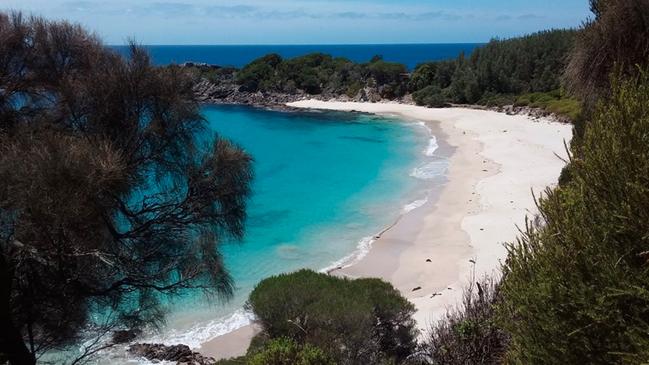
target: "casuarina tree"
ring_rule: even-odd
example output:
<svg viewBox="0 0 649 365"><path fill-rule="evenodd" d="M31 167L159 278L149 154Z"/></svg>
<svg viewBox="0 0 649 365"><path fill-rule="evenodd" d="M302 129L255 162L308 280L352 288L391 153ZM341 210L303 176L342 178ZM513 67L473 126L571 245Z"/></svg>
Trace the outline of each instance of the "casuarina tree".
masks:
<svg viewBox="0 0 649 365"><path fill-rule="evenodd" d="M218 251L223 238L240 238L244 232L245 209L251 178L251 159L241 148L216 136L209 136L193 95L190 80L179 67L154 68L146 52L134 45L126 59L102 45L97 38L76 25L14 14L0 14L0 205L0 351L11 364L30 364L47 351L66 349L88 335L101 336L121 327L138 328L162 321L161 298L199 288L208 295L226 297L231 294L231 282ZM88 356L104 342L94 340L95 346L86 346L79 356Z"/></svg>

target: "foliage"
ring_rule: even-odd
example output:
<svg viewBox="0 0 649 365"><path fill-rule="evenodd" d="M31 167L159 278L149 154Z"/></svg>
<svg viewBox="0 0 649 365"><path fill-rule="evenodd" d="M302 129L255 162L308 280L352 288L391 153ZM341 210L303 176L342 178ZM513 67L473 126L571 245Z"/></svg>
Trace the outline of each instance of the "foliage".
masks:
<svg viewBox="0 0 649 365"><path fill-rule="evenodd" d="M539 203L542 220L541 224L530 224L518 242L509 246L509 255L504 268L504 279L501 285L502 304L498 306L499 321L512 337L507 359L512 363L554 364L559 363L581 363L598 364L646 362L649 357L649 285L649 268L647 258L647 247L649 234L649 140L649 76L643 74L631 81L614 81L610 99L600 105L585 131L578 155L570 165L570 178L554 191L548 190Z"/></svg>
<svg viewBox="0 0 649 365"><path fill-rule="evenodd" d="M269 341L263 349L251 356L247 362L248 365L333 365L334 363L323 351L307 343L299 346L294 340L286 338L277 338Z"/></svg>
<svg viewBox="0 0 649 365"><path fill-rule="evenodd" d="M447 312L446 317L433 325L423 345L423 354L427 363L434 364L492 364L501 363L509 340L507 333L498 326L495 319L495 311L494 307L499 299L498 283L492 279L485 279L471 286L465 290L461 307Z"/></svg>
<svg viewBox="0 0 649 365"><path fill-rule="evenodd" d="M435 85L430 85L426 87L413 93L412 96L417 105L422 105L430 107L442 107L446 105L445 98L439 86Z"/></svg>
<svg viewBox="0 0 649 365"><path fill-rule="evenodd" d="M409 82L409 91L416 92L433 85L442 89L448 103L479 103L484 104L494 101L495 95L508 95L535 92L546 92L559 89L561 82L560 77L566 64L566 58L576 32L571 30L553 30L540 32L522 37L503 40L493 40L484 46L476 48L468 58L462 54L455 60L425 63L418 66L414 71Z"/></svg>
<svg viewBox="0 0 649 365"><path fill-rule="evenodd" d="M277 54L269 54L251 62L236 73L236 83L242 92L252 92L321 95L325 97L335 97L343 95L353 98L363 96L363 88L372 90L371 94L392 100L398 99L410 93L417 104L438 107L453 103L458 104L504 105L506 101L513 102L516 95L557 90L561 87L561 78L575 34L574 30L553 30L505 40L496 39L483 46L477 47L468 58L463 53L455 59L424 63L419 65L410 74L403 64L384 61L381 56L374 56L368 63L356 63L344 58L337 58L321 53L314 53L285 60ZM216 83L231 79L223 76L233 70L204 70L202 75ZM567 105L561 105L554 109L563 109Z"/></svg>
<svg viewBox="0 0 649 365"><path fill-rule="evenodd" d="M614 71L620 73L624 76L631 76L637 74L637 66L646 66L649 62L649 1L643 0L591 0L591 8L597 17L587 22L578 34L575 45L570 55L570 61L565 71L565 75L571 92L585 101L589 109L593 109L600 97L607 97L609 89L609 77Z"/></svg>
<svg viewBox="0 0 649 365"><path fill-rule="evenodd" d="M534 108L539 108L555 114L569 117L570 119L574 121L579 119L581 115L581 103L575 98L567 96L560 90L554 90L554 91L543 93L539 92L521 95L517 97L514 106L528 106Z"/></svg>
<svg viewBox="0 0 649 365"><path fill-rule="evenodd" d="M406 72L405 66L397 63L386 62L378 58L373 59L370 63L358 64L344 58L337 58L321 53L314 53L285 60L278 55L268 55L258 59L243 67L237 75L237 81L242 91L251 91L295 93L300 90L312 95L319 94L330 94L337 95L346 94L352 97L365 86L372 85L380 88L383 97L392 98L404 95L406 90L402 82L403 77Z"/></svg>
<svg viewBox="0 0 649 365"><path fill-rule="evenodd" d="M251 158L238 147L219 137L204 146L197 137L205 124L193 99L192 82L178 67L154 68L144 50L133 45L128 61L118 56L77 25L0 13L0 180L0 329L0 350L14 363L32 363L45 352L78 343L82 332L92 326L91 334L108 337L115 326L137 327L159 323L163 318L159 303L160 297L198 288L210 295L229 296L233 287L219 255L218 239L226 234L241 238L251 175ZM98 348L82 347L82 357L90 354Z"/></svg>
<svg viewBox="0 0 649 365"><path fill-rule="evenodd" d="M414 307L389 284L377 279L348 280L306 270L302 270L291 274L285 274L269 278L260 282L250 295L249 304L261 323L265 332L272 338L286 337L294 340L301 344L310 343L330 354L338 364L356 364L377 363L381 360L391 359L398 362L409 356L416 347L416 334L415 323L411 316L414 312Z"/></svg>

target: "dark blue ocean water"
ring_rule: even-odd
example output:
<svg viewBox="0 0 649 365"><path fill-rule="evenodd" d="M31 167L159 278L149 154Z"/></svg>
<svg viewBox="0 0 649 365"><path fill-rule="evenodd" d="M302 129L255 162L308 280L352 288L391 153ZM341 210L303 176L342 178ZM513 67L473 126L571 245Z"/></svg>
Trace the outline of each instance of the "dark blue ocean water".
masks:
<svg viewBox="0 0 649 365"><path fill-rule="evenodd" d="M149 51L155 64L164 65L189 61L228 66L241 67L257 58L270 53L277 53L284 57L289 58L316 52L320 52L339 57L344 57L356 62L367 62L375 55L381 55L387 61L398 62L404 64L410 69L423 62L454 58L462 52L469 55L475 47L481 45L476 43L464 43L462 44L387 44L365 45L215 45L185 46L165 45L145 46ZM112 46L122 54L127 54L127 46Z"/></svg>

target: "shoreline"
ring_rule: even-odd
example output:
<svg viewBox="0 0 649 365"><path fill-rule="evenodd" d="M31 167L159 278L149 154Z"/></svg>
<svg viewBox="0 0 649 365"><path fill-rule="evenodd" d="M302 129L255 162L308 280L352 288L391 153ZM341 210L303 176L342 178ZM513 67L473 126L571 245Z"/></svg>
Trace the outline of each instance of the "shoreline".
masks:
<svg viewBox="0 0 649 365"><path fill-rule="evenodd" d="M462 289L473 276L498 275L500 263L506 256L505 242L514 242L527 217L537 213L531 190L539 194L548 186L555 186L564 163L557 155L567 158L563 143L572 137L572 126L547 120L475 109L459 108L436 109L393 103L348 103L307 100L289 104L293 107L366 112L382 115L397 115L406 119L433 123L440 128L446 142L454 149L447 172L448 181L442 188L439 198L432 204L425 205L411 215L406 215L395 227L374 243L369 253L362 261L340 271L351 277L379 277L391 283L418 308L415 316L420 330L425 331L431 323L443 317L447 308L461 302ZM385 269L396 262L396 270Z"/></svg>
<svg viewBox="0 0 649 365"><path fill-rule="evenodd" d="M568 142L572 136L572 126L547 119L468 108L449 108L435 109L398 103L325 102L317 100L304 100L288 104L289 108L329 110L370 113L385 116L395 116L407 121L421 121L434 131L434 135L451 149L445 182L426 203L401 216L390 226L384 229L364 257L348 266L331 270L331 274L352 277L378 277L392 283L416 308L415 319L423 335L430 325L444 316L448 308L461 302L462 288L468 284L472 276L492 275L498 272L501 260L507 256L504 243L514 241L518 234L518 226L524 226L525 217L537 213L530 188L536 193L556 184L564 162L555 155L565 158L564 139ZM222 358L227 347L229 356L243 354L255 332L245 328L204 343L199 352ZM223 344L238 345L231 349Z"/></svg>

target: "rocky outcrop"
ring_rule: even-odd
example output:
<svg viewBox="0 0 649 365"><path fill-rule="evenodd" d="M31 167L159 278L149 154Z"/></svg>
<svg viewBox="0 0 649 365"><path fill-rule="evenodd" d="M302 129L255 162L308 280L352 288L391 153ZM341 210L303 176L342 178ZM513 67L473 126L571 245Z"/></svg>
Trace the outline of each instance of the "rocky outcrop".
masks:
<svg viewBox="0 0 649 365"><path fill-rule="evenodd" d="M534 108L527 106L520 106L509 105L492 109L497 111L505 113L509 115L525 115L529 116L534 119L548 118L564 123L569 123L572 121L567 116L555 114L543 109L538 108Z"/></svg>
<svg viewBox="0 0 649 365"><path fill-rule="evenodd" d="M279 92L255 92L245 91L236 81L236 69L225 69L210 65L202 66L221 71L209 79L205 78L198 78L194 85L194 90L197 100L203 103L220 104L240 104L281 110L292 109L285 105L291 102L307 99L316 99L326 101L381 102L386 101L399 102L405 104L414 104L411 93L396 99L385 99L381 96L386 94L383 86L378 88L367 86L361 89L353 96L336 93L330 90L323 90L321 94L311 95L301 90L296 89L289 93ZM543 109L510 105L495 107L490 107L475 105L466 105L448 104L452 106L464 107L476 109L492 110L512 115L527 115L534 119L547 118L566 123L571 123L570 119L566 116L554 114ZM196 66L194 63L189 66Z"/></svg>
<svg viewBox="0 0 649 365"><path fill-rule="evenodd" d="M209 78L199 77L195 80L193 89L198 102L216 104L241 104L262 107L285 109L285 104L296 101L306 99L372 102L379 102L385 100L381 97L382 90L371 87L366 87L360 90L355 96L351 97L328 90L316 95L309 94L302 90L296 88L290 92L252 92L248 91L236 82L236 69L219 68L217 66L191 64L183 64L184 67L200 67L204 70L208 68L217 72L212 72Z"/></svg>
<svg viewBox="0 0 649 365"><path fill-rule="evenodd" d="M168 346L161 344L144 344L134 344L129 347L128 352L134 356L146 358L147 360L172 361L179 365L212 365L217 363L213 358L204 356L196 352L194 352L186 345L176 345Z"/></svg>
<svg viewBox="0 0 649 365"><path fill-rule="evenodd" d="M267 92L254 92L242 91L239 86L232 80L223 80L215 82L206 79L202 79L194 85L194 92L198 101L205 103L220 104L241 104L257 106L279 106L308 97L307 93L297 92L294 94Z"/></svg>

